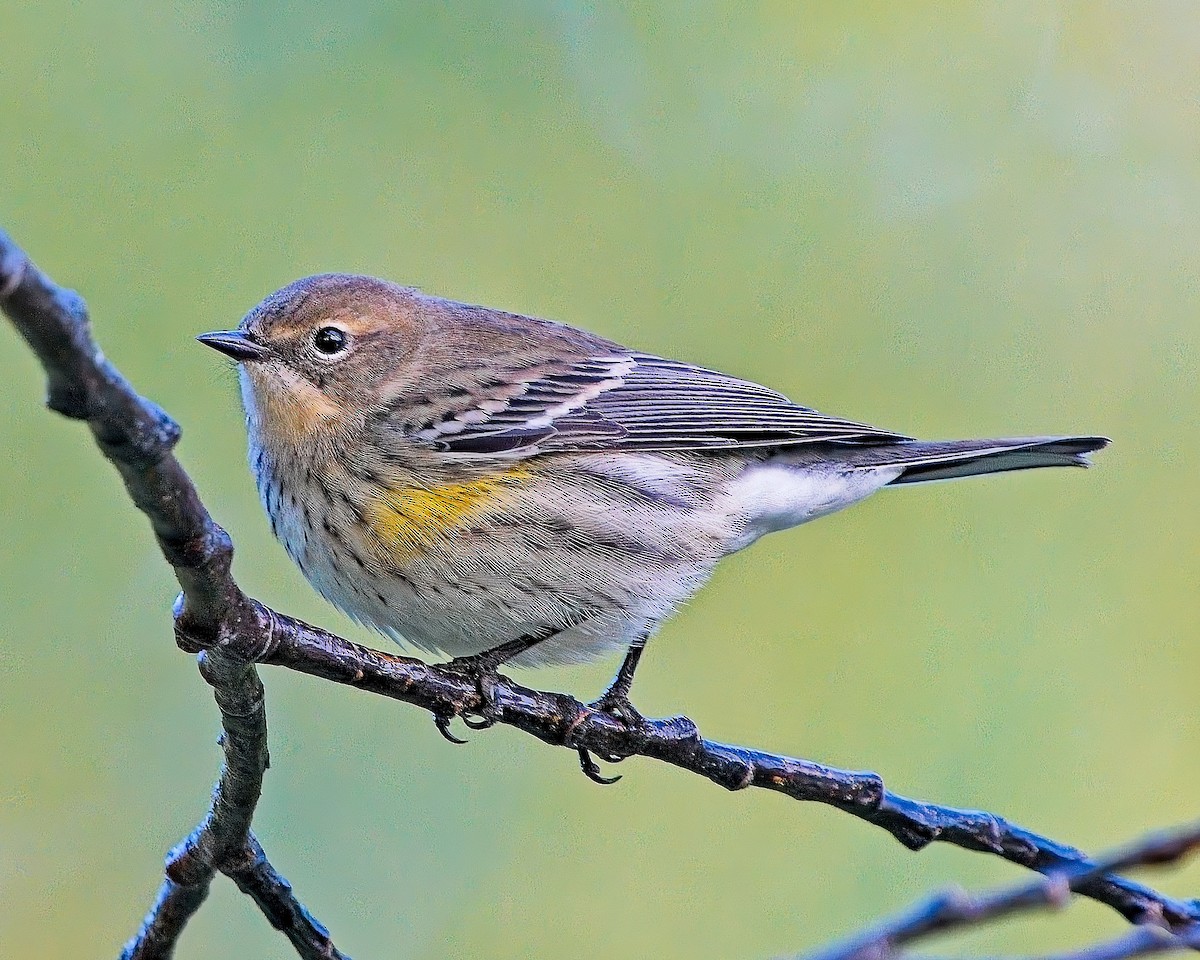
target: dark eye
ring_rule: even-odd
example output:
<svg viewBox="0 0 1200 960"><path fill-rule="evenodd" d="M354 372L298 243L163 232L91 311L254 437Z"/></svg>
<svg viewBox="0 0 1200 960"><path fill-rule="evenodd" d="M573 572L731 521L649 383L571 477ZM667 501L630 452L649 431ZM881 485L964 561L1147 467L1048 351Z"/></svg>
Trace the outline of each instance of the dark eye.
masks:
<svg viewBox="0 0 1200 960"><path fill-rule="evenodd" d="M314 345L318 351L326 355L333 355L338 353L346 347L348 340L347 333L336 327L328 326L319 329L315 334L313 340Z"/></svg>

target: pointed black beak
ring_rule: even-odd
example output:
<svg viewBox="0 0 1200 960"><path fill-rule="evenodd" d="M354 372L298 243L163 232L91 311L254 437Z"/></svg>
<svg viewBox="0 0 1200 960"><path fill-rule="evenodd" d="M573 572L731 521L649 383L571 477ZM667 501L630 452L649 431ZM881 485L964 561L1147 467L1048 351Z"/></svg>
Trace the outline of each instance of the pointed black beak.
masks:
<svg viewBox="0 0 1200 960"><path fill-rule="evenodd" d="M196 339L200 342L240 362L261 361L273 356L269 349L257 343L242 331L219 331L201 334Z"/></svg>

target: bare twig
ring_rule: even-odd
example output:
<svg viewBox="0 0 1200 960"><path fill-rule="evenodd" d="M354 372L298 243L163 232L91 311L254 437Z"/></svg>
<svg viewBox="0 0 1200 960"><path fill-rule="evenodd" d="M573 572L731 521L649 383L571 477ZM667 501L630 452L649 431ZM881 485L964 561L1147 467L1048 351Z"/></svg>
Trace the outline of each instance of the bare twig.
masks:
<svg viewBox="0 0 1200 960"><path fill-rule="evenodd" d="M1189 927L1176 931L1167 930L1161 927L1146 925L1139 926L1119 937L1071 952L1050 955L1042 960L1124 960L1128 958L1185 950L1200 950L1200 925L1193 924Z"/></svg>
<svg viewBox="0 0 1200 960"><path fill-rule="evenodd" d="M874 928L808 956L804 960L888 960L899 953L900 948L931 935L987 922L1031 909L1063 906L1074 893L1081 893L1108 874L1139 867L1173 864L1200 848L1200 822L1175 831L1152 834L1127 847L1100 857L1088 864L1074 864L1049 872L1044 879L1022 882L985 894L971 896L958 888L938 893ZM1123 937L1063 956L1060 960L1112 960L1175 949L1200 948L1200 922L1172 924L1162 915L1149 912L1139 919L1140 926Z"/></svg>
<svg viewBox="0 0 1200 960"><path fill-rule="evenodd" d="M829 804L882 828L913 851L936 841L995 855L1043 874L1072 869L1090 874L1079 892L1110 906L1135 923L1153 920L1181 930L1200 919L1200 904L1176 900L1097 867L1083 853L985 812L966 811L913 800L889 792L877 774L833 769L812 762L706 740L685 717L628 724L594 712L569 695L532 690L502 678L494 687L494 707L483 703L476 686L457 672L369 649L279 613L246 596L229 575L233 549L228 535L209 517L191 481L171 451L180 434L177 425L158 407L138 395L95 347L81 298L51 282L8 237L0 233L0 305L39 357L48 375L50 408L89 424L100 448L119 471L134 502L148 516L166 560L172 564L183 591L176 607L176 639L186 651L203 652L202 669L222 710L226 757L209 816L168 859L167 880L128 957L163 957L203 898L214 871L224 872L260 893L254 899L306 956L338 956L323 928L312 920L269 866L252 886L243 865L262 856L248 830L267 761L261 689L253 664L278 665L421 706L440 720L472 713L512 725L546 742L615 759L644 755L699 774L732 791L753 786L781 792L795 799ZM286 905L279 911L268 910L267 901Z"/></svg>

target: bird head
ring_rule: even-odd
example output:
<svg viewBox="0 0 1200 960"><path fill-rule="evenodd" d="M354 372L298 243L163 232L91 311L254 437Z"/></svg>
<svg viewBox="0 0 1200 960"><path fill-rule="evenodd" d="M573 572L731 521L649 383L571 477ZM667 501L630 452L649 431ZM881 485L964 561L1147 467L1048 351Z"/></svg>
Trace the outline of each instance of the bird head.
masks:
<svg viewBox="0 0 1200 960"><path fill-rule="evenodd" d="M265 435L302 444L307 438L357 424L406 381L428 320L421 308L421 296L417 291L375 278L343 274L326 274L300 279L272 294L247 314L237 329L201 334L197 340L238 362L244 403L252 428Z"/></svg>

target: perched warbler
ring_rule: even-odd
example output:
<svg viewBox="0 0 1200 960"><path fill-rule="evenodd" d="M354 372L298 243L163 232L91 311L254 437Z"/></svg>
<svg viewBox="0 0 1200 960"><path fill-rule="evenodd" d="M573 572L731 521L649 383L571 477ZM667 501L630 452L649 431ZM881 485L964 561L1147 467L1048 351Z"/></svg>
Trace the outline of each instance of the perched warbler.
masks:
<svg viewBox="0 0 1200 960"><path fill-rule="evenodd" d="M318 592L357 621L419 648L453 655L452 664L483 682L505 661L523 664L585 660L617 647L628 651L611 688L592 706L628 719L636 716L627 695L644 643L662 622L706 581L718 561L761 537L849 506L883 487L1038 467L1087 465L1086 455L1108 444L1101 436L925 441L817 412L763 386L694 365L645 354L570 326L434 297L382 279L330 273L299 280L264 299L235 330L203 334L199 340L239 362L253 473L274 533Z"/></svg>

